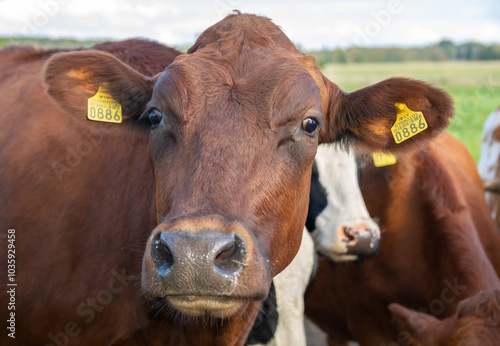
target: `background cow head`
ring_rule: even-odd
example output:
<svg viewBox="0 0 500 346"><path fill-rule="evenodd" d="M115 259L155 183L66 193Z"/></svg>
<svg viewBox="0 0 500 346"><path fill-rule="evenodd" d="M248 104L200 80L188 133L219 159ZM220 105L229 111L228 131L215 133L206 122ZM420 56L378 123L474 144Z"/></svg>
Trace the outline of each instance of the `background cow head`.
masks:
<svg viewBox="0 0 500 346"><path fill-rule="evenodd" d="M371 219L367 210L359 187L357 167L355 155L351 152L347 152L338 145L321 145L318 149L312 171L309 209L306 222L306 226L313 237L317 251L335 261L350 261L358 259L358 255L372 255L377 252L380 239L380 230L376 222Z"/></svg>
<svg viewBox="0 0 500 346"><path fill-rule="evenodd" d="M344 92L321 74L313 58L300 53L281 30L268 19L253 15L233 14L206 30L186 55L181 56L160 75L147 78L109 54L95 51L70 52L54 55L46 65L45 80L47 91L63 110L84 122L88 100L100 86L106 86L113 98L123 106L125 124L85 124L85 126L127 126L132 131L150 131L150 148L155 171L157 226L152 232L146 247L143 264L142 283L145 294L153 298L163 299L185 314L195 316L208 314L217 317L231 316L266 296L272 278L290 263L299 247L307 212L311 169L318 143L351 140L364 149L403 152L436 135L446 126L453 111L450 99L447 94L422 82L399 78L394 78L349 94ZM396 102L405 103L410 109L423 112L429 126L426 131L398 145L393 140L390 129L397 117Z"/></svg>
<svg viewBox="0 0 500 346"><path fill-rule="evenodd" d="M445 319L440 320L433 316L425 313L406 308L398 304L391 304L389 308L393 316L395 324L399 330L406 333L410 340L417 343L421 342L425 345L493 345L500 344L500 289L494 289L481 292L460 302L454 315Z"/></svg>

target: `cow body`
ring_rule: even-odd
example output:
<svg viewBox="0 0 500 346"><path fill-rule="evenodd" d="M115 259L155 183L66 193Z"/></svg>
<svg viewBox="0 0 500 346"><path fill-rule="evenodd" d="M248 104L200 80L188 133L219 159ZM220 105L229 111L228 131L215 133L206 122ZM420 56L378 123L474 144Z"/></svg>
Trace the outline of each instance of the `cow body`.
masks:
<svg viewBox="0 0 500 346"><path fill-rule="evenodd" d="M2 100L9 112L2 112L1 155L1 226L16 229L17 307L18 316L26 315L22 311L31 311L32 316L38 316L36 324L26 318L18 318L16 341L22 344L63 343L67 340L73 345L93 343L112 344L131 337L136 331L148 326L149 322L145 309L133 302L138 299L137 278L143 254L136 247L142 247L150 229L156 224L153 212L155 208L154 175L149 156L148 133L132 132L122 127L112 127L105 133L99 129L84 130L79 124L68 120L49 99L43 89L42 72L44 64L54 51L38 52L31 48L12 47L1 51L0 58ZM142 53L149 53L151 67L157 58L164 66L157 67L155 73L164 69L178 54L173 50L151 43L149 51L141 46ZM123 185L125 172L134 184ZM134 142L133 146L124 151L126 142ZM10 114L23 114L23 120ZM136 212L119 213L119 209ZM75 329L66 330L67 323ZM129 51L136 45L130 42ZM97 327L104 324L108 327L103 329Z"/></svg>
<svg viewBox="0 0 500 346"><path fill-rule="evenodd" d="M344 342L348 340L358 340L361 345L377 345L408 341L408 334L404 331L398 332L392 325L388 304L395 303L434 314L439 318L452 316L460 300L473 296L496 275L489 262L494 264L496 271L500 272L500 240L491 220L482 192L481 182L475 169L474 161L463 146L449 134L445 134L429 145L426 150L398 159L397 165L377 168L367 163L362 177L362 191L370 215L378 220L382 230L381 246L377 255L348 265L338 264L325 259L319 261L318 270L314 283L306 298L306 314L328 334L332 342ZM321 293L333 298L324 301L316 298ZM471 241L476 236L477 242Z"/></svg>
<svg viewBox="0 0 500 346"><path fill-rule="evenodd" d="M87 344L243 345L274 277L289 265L300 247L307 211L311 169L318 144L344 138L374 150L409 151L440 133L447 125L454 109L447 94L420 81L393 78L353 93L346 93L322 75L312 58L300 53L278 27L265 17L234 14L206 30L186 55L178 56L174 62L161 46L138 43L137 51L124 46L68 52L38 51L15 48L3 49L0 59L0 83L2 102L0 139L1 195L0 225L3 230L16 229L18 301L18 340L24 344L58 343ZM397 102L424 113L430 128L426 132L396 147L391 140L390 129L398 114ZM87 120L88 100L102 87L123 110L122 124L99 123ZM6 256L2 255L0 262L5 269ZM4 294L0 303L8 303Z"/></svg>

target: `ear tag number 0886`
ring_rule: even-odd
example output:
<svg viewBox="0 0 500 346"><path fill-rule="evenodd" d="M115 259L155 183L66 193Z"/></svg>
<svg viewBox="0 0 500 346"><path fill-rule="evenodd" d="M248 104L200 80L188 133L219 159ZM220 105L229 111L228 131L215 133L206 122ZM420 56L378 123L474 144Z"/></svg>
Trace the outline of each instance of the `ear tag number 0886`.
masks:
<svg viewBox="0 0 500 346"><path fill-rule="evenodd" d="M399 109L396 121L391 129L395 142L398 144L412 137L428 128L428 125L422 113L423 112L416 112L411 110L403 103L395 103L395 106Z"/></svg>
<svg viewBox="0 0 500 346"><path fill-rule="evenodd" d="M92 97L88 99L88 112L87 117L89 120L105 122L116 123L122 123L122 110L121 106L118 102L114 100L105 87L101 85L98 90L96 94Z"/></svg>

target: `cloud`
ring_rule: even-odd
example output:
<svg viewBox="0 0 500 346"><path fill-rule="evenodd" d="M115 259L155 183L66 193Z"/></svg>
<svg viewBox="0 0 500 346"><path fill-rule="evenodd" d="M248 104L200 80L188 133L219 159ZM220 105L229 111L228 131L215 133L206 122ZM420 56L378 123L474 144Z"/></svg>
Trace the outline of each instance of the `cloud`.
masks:
<svg viewBox="0 0 500 346"><path fill-rule="evenodd" d="M120 39L140 36L158 40L169 45L181 45L193 43L198 34L236 8L246 12L265 15L273 19L293 41L308 49L352 45L364 35L369 39L363 39L370 45L418 45L433 42L445 37L456 41L473 40L487 42L500 42L500 3L496 0L477 0L472 3L468 0L448 0L437 2L433 0L370 0L337 1L313 0L308 2L293 0L286 3L273 0L264 1L234 0L191 1L175 0L166 1L148 0L137 2L129 0L1 0L0 5L0 35L30 35L85 38L105 38ZM391 3L399 4L402 10L396 14L392 13L388 23L381 14L388 10Z"/></svg>

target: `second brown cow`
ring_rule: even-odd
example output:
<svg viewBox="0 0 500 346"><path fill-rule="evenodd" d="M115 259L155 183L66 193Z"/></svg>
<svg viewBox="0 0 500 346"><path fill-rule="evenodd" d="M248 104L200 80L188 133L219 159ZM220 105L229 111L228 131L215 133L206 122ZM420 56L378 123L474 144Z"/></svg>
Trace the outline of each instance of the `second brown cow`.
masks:
<svg viewBox="0 0 500 346"><path fill-rule="evenodd" d="M315 281L306 298L306 314L328 334L332 345L342 344L349 340L356 340L362 345L412 345L422 341L425 345L474 345L499 344L500 294L497 275L500 271L500 238L490 216L474 161L463 145L449 134L443 134L421 151L407 156L400 157L395 165L377 168L370 162L366 163L362 179L362 193L371 216L378 219L382 232L378 255L347 265L332 262L324 258L320 261ZM322 295L328 298L317 299Z"/></svg>

